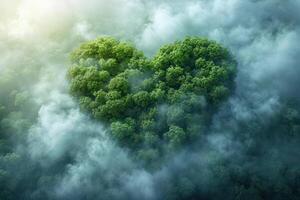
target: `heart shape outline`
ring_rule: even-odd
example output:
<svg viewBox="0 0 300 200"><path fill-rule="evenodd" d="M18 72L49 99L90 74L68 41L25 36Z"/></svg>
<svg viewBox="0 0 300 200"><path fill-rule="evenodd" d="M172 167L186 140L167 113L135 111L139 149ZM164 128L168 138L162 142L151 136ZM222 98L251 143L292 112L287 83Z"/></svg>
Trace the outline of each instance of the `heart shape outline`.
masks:
<svg viewBox="0 0 300 200"><path fill-rule="evenodd" d="M70 81L70 92L79 102L82 109L90 113L95 118L105 123L111 134L121 145L137 152L138 157L149 162L158 159L163 152L169 152L191 142L207 129L213 115L217 110L221 103L225 101L234 89L234 81L236 74L236 62L228 50L216 42L198 37L187 37L183 41L179 41L163 46L153 58L148 58L131 44L126 42L122 42L112 37L103 37L85 43L71 53L72 65L69 70L68 77Z"/></svg>

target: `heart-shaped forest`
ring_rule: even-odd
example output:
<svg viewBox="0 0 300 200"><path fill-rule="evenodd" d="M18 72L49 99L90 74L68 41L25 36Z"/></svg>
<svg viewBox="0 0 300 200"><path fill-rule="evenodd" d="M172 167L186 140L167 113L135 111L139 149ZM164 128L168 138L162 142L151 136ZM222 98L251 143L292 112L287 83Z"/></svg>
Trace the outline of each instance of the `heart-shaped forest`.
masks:
<svg viewBox="0 0 300 200"><path fill-rule="evenodd" d="M227 99L234 89L234 81L236 74L236 63L229 51L216 42L197 37L188 37L183 40L163 46L153 58L148 58L131 44L119 41L111 37L103 37L83 44L71 54L72 65L69 70L70 92L78 101L82 110L90 113L92 117L104 123L111 136L123 147L130 149L135 157L147 163L160 159L164 156L181 148L185 145L191 144L208 130L213 116L223 102Z"/></svg>

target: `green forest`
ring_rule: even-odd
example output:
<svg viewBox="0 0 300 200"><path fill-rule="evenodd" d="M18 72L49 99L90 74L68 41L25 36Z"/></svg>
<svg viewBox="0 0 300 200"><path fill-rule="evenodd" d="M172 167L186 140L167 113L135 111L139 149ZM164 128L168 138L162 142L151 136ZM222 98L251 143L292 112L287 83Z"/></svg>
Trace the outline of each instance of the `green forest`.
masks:
<svg viewBox="0 0 300 200"><path fill-rule="evenodd" d="M166 152L175 150L181 146L189 144L207 129L213 114L222 102L227 99L233 89L236 70L235 62L227 50L215 42L204 39L193 37L162 47L153 59L148 59L131 44L123 42L108 37L99 39L84 44L73 52L71 56L73 64L69 71L71 93L77 98L82 109L87 111L96 119L106 122L111 134L121 145L134 151L138 157L149 163L163 157Z"/></svg>
<svg viewBox="0 0 300 200"><path fill-rule="evenodd" d="M162 190L162 199L297 199L300 194L300 167L296 158L291 160L281 156L287 153L297 155L300 136L300 107L290 99L285 99L285 105L281 107L270 123L265 123L258 117L249 121L242 121L235 125L239 129L232 136L242 147L240 152L234 152L229 158L208 147L206 143L208 135L214 133L218 127L212 127L212 122L220 109L234 93L237 63L229 51L214 41L197 37L188 37L183 40L161 47L157 54L150 59L130 43L120 41L111 37L103 37L84 43L70 54L71 65L68 70L69 91L83 112L94 120L102 123L107 130L110 138L115 141L125 150L129 152L130 157L142 167L151 172L158 170L170 159L187 147L192 151L207 151L207 156L212 157L206 160L208 167L201 171L202 162L192 161L187 172L185 167L173 170L174 175L168 184L158 183L157 187ZM68 155L46 167L34 162L27 162L30 157L26 151L26 143L19 148L14 144L26 141L24 130L28 130L35 122L37 109L22 82L18 83L15 76L21 75L34 77L34 70L30 72L26 70L18 72L12 71L1 79L1 137L0 148L1 152L0 169L1 199L53 199L53 194L49 194L48 187L55 183L74 158ZM223 128L233 129L230 119L230 113L221 122ZM264 172L262 162L270 162L270 171ZM279 153L272 146L282 143L290 146L282 146ZM92 192L77 199L90 199L96 194ZM211 180L200 179L208 173ZM36 187L41 187L40 191L32 192ZM112 184L109 180L101 184ZM210 186L204 190L202 184ZM25 81L35 81L31 78ZM114 198L108 195L107 199Z"/></svg>
<svg viewBox="0 0 300 200"><path fill-rule="evenodd" d="M0 200L300 200L300 55L300 1L294 0L149 0L0 0Z"/></svg>

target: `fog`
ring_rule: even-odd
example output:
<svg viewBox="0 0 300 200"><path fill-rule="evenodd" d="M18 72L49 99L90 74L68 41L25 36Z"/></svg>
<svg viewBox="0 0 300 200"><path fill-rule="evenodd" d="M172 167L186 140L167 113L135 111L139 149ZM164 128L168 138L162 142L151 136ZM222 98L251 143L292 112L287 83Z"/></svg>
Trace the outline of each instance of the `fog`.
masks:
<svg viewBox="0 0 300 200"><path fill-rule="evenodd" d="M299 129L296 138L290 139L278 137L276 125L282 122L276 118L289 101L293 101L293 108L300 109L299 80L300 72L300 1L294 0L193 0L189 1L99 0L43 0L15 0L7 1L0 2L0 95L1 104L12 104L2 117L0 113L1 125L0 134L8 134L13 147L11 151L0 154L0 180L6 180L0 186L4 199L197 199L244 199L248 198L261 199L249 189L239 196L233 191L236 186L229 172L235 171L247 180L256 175L270 191L277 191L271 183L282 183L273 199L283 199L287 191L294 194L296 199L300 192L287 187L293 183L292 177L299 177L300 156L299 141ZM200 36L215 40L230 50L238 63L238 71L234 93L215 115L209 132L195 144L184 148L167 159L158 169L148 170L132 158L128 149L118 146L117 142L111 139L101 122L92 119L88 114L81 111L76 101L69 94L66 73L70 64L69 53L83 42L104 35L113 36L123 41L130 41L149 57L153 56L162 45L182 39L186 36ZM251 154L251 152L258 149L259 153ZM285 169L285 177L280 173Z"/></svg>

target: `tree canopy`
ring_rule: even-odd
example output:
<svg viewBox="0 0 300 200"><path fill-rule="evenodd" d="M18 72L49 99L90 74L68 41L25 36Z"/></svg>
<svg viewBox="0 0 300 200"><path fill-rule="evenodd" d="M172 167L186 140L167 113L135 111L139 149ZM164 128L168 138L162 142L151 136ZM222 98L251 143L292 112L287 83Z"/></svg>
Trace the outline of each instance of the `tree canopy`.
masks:
<svg viewBox="0 0 300 200"><path fill-rule="evenodd" d="M225 199L242 199L298 199L300 191L300 166L298 161L300 136L300 105L298 100L282 96L281 104L272 115L270 119L255 115L250 119L237 120L235 110L222 112L225 116L218 115L218 124L209 128L213 116L234 90L235 63L228 51L214 42L199 38L188 38L163 47L152 59L147 58L130 44L118 41L112 38L101 38L84 44L72 54L72 66L69 71L70 90L81 106L82 110L90 114L95 120L99 120L106 125L111 137L123 147L130 149L136 161L132 171L120 162L115 162L120 152L113 151L107 167L102 172L102 150L95 152L100 165L90 162L94 170L91 175L84 174L85 180L92 179L70 191L78 190L81 194L75 193L71 198L93 199L104 196L108 199L116 199L114 191L123 189L116 180L125 180L119 177L135 172L136 164L153 177L155 189L159 199ZM57 199L56 193L50 188L56 188L62 181L76 159L81 167L82 161L77 155L89 157L86 140L98 141L99 134L91 138L89 131L79 126L80 132L74 131L69 133L75 143L66 141L53 147L59 149L66 144L71 144L60 157L55 159L51 156L47 159L33 159L28 138L31 129L37 125L39 107L34 104L36 97L31 94L32 87L39 79L36 70L30 69L31 73L26 75L19 70L1 74L0 87L0 199ZM233 137L228 145L230 149L224 152L220 144L212 146L210 138L227 137L224 131ZM185 145L190 145L188 151L178 152ZM128 196L122 194L123 199L132 199L132 196ZM169 156L166 162L160 162L164 156ZM202 138L201 134L212 134ZM156 178L162 171L164 176ZM25 83L30 80L30 84L24 87ZM213 54L211 49L219 49ZM133 183L137 179L128 179ZM91 184L96 185L91 191ZM88 122L84 119L81 123ZM83 133L88 138L83 138ZM195 141L200 135L200 140ZM41 133L47 130L41 129ZM216 132L220 133L215 137Z"/></svg>
<svg viewBox="0 0 300 200"><path fill-rule="evenodd" d="M216 42L197 37L188 37L183 40L162 47L151 60L129 43L119 41L111 37L103 37L83 44L71 54L72 66L69 70L70 89L72 94L79 100L81 108L91 113L93 117L105 123L110 129L111 135L121 144L132 149L137 149L144 154L143 150L148 151L167 151L178 148L198 135L202 134L212 115L222 102L226 100L233 88L236 71L236 64L228 50Z"/></svg>

